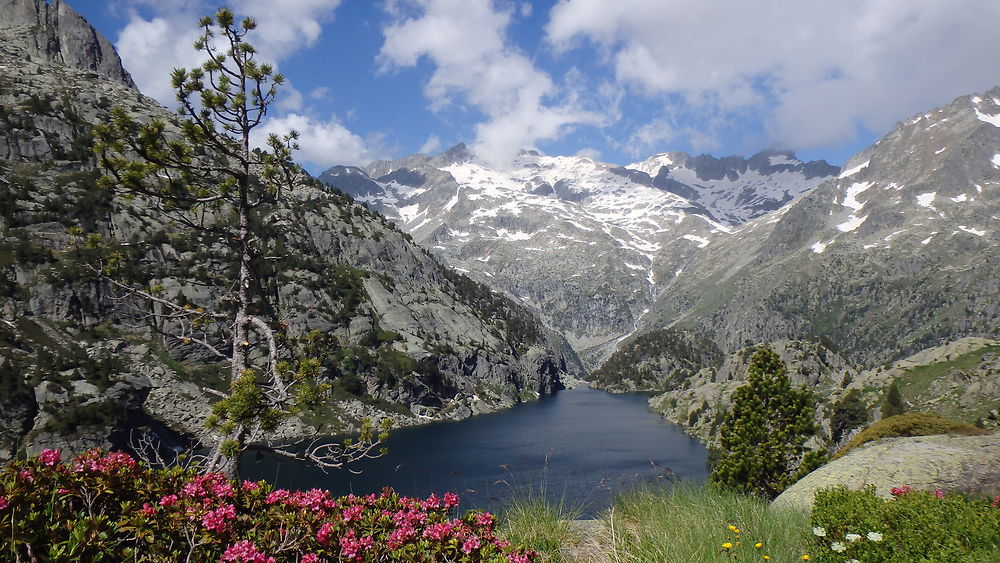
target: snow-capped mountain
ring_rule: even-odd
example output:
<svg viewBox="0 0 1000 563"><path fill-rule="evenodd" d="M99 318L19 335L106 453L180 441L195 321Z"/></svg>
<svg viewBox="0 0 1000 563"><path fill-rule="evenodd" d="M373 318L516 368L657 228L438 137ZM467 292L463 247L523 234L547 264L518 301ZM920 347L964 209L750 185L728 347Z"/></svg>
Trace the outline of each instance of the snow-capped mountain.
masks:
<svg viewBox="0 0 1000 563"><path fill-rule="evenodd" d="M734 349L748 340L755 342L798 337L822 338L842 348L855 361L870 363L890 361L950 338L970 335L995 336L1000 328L1000 104L1000 87L985 94L958 98L947 106L913 117L875 144L848 161L839 176L778 211L745 224L698 253L683 273L662 294L643 321L643 331L669 326L689 327L711 335L726 350Z"/></svg>
<svg viewBox="0 0 1000 563"><path fill-rule="evenodd" d="M733 225L741 224L775 210L839 173L839 168L822 161L801 162L790 151L763 151L748 159L732 156L719 159L709 155L691 156L681 152L662 153L626 167L649 174L653 186L676 193L706 207L718 220Z"/></svg>
<svg viewBox="0 0 1000 563"><path fill-rule="evenodd" d="M735 156L720 160L668 152L627 168L580 157L552 157L529 151L522 153L509 170L498 171L479 164L461 144L437 157L415 155L401 160L376 162L365 168L331 167L319 179L343 190L400 225L416 241L443 257L450 265L516 297L537 309L551 326L564 333L579 352L596 351L594 355L631 332L665 285L680 273L688 259L748 217L755 217L807 191L840 170L825 163L801 163L789 153L763 153L747 160Z"/></svg>

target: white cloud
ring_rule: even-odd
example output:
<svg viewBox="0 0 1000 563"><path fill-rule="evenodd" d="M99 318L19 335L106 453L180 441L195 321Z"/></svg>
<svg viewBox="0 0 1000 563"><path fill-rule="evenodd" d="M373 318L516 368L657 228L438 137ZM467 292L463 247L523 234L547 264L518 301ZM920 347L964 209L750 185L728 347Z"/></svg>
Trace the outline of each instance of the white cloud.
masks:
<svg viewBox="0 0 1000 563"><path fill-rule="evenodd" d="M200 34L197 24L199 17L216 12L216 4L199 0L167 0L157 1L139 0L134 3L143 6L145 12L154 14L148 19L133 9L127 25L120 31L116 46L125 66L143 92L170 106L175 105L174 92L170 85L169 75L173 68L192 68L204 61L204 56L193 49L193 44ZM282 0L278 10L272 0L234 0L228 3L238 17L252 16L258 25L248 40L258 49L261 59L274 63L279 62L295 52L310 46L319 38L323 23L331 19L341 0Z"/></svg>
<svg viewBox="0 0 1000 563"><path fill-rule="evenodd" d="M301 149L293 154L294 159L309 168L324 167L336 164L355 165L363 165L379 157L369 147L370 143L347 129L335 119L325 120L318 120L312 117L295 113L291 113L283 117L270 119L254 131L253 143L255 147L264 147L269 134L276 134L280 136L292 130L299 132L298 142Z"/></svg>
<svg viewBox="0 0 1000 563"><path fill-rule="evenodd" d="M415 66L422 56L429 58L436 68L424 89L432 109L438 111L467 103L485 116L485 120L477 124L473 149L479 157L496 166L507 164L520 150L540 141L558 138L574 125L597 123L603 120L599 114L585 110L567 89L558 87L549 75L535 68L531 60L510 44L505 34L513 16L513 10L497 9L490 0L401 0L387 3L386 10L395 21L384 29L385 40L379 56L384 70Z"/></svg>
<svg viewBox="0 0 1000 563"><path fill-rule="evenodd" d="M1000 1L970 0L958 4L931 0L842 0L834 2L791 2L775 0L724 2L697 0L562 0L552 9L546 30L548 43L563 51L596 44L619 83L645 98L659 101L664 107L725 116L763 116L768 142L780 142L797 149L824 147L854 140L858 124L876 132L888 130L900 117L944 103L961 94L990 88L1000 74L1000 36L995 29L1000 17Z"/></svg>
<svg viewBox="0 0 1000 563"><path fill-rule="evenodd" d="M436 135L430 135L417 152L427 155L431 155L436 153L442 148L442 140Z"/></svg>

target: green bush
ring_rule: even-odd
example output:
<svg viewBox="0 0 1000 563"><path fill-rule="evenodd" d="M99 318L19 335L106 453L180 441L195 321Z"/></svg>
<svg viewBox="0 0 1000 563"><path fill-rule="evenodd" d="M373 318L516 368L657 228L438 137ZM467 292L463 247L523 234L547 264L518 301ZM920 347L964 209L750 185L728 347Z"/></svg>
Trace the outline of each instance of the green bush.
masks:
<svg viewBox="0 0 1000 563"><path fill-rule="evenodd" d="M855 436L842 448L830 458L835 459L841 457L851 450L866 443L892 437L921 436L928 435L945 434L980 435L988 432L969 424L927 413L912 412L885 418L876 422Z"/></svg>
<svg viewBox="0 0 1000 563"><path fill-rule="evenodd" d="M379 495L335 497L325 490L295 491L275 490L265 483L229 481L220 473L203 474L184 469L151 470L122 453L104 454L94 449L64 465L58 451L44 450L38 458L12 463L0 475L0 561L91 561L295 563L344 562L399 562L532 563L538 559L536 553L514 548L494 534L494 516L476 511L452 518L459 499L452 493L421 499L401 497L388 488Z"/></svg>
<svg viewBox="0 0 1000 563"><path fill-rule="evenodd" d="M876 496L873 487L857 492L841 487L818 491L811 518L817 548L813 552L813 560L839 562L852 560L873 563L886 561L901 562L973 562L1000 561L1000 509L996 505L998 501L971 499L959 494L944 494L940 492L913 491L906 487L893 490L895 499L887 500Z"/></svg>

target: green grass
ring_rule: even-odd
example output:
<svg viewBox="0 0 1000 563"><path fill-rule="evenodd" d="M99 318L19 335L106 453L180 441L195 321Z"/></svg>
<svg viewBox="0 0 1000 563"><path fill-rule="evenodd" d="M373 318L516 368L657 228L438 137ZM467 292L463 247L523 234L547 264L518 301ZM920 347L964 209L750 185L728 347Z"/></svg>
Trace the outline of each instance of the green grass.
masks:
<svg viewBox="0 0 1000 563"><path fill-rule="evenodd" d="M764 561L765 554L774 562L801 561L801 556L814 548L808 515L795 511L771 511L767 503L757 498L697 485L676 484L637 490L619 495L603 518L604 529L595 540L607 550L607 560L616 563L678 562L687 563L734 561ZM582 541L568 522L576 515L533 497L514 503L501 520L502 535L513 543L540 551L545 562L589 563L594 560L587 555L577 558L567 554L564 548Z"/></svg>
<svg viewBox="0 0 1000 563"><path fill-rule="evenodd" d="M808 515L794 511L770 511L766 502L756 498L705 487L680 484L666 487L635 491L618 497L608 515L607 522L613 546L611 559L617 563L672 562L692 563L727 560L744 561L762 561L764 555L777 562L796 561L810 549ZM732 545L727 549L722 546L727 543Z"/></svg>
<svg viewBox="0 0 1000 563"><path fill-rule="evenodd" d="M543 563L571 562L563 553L563 547L576 543L579 539L572 526L571 522L579 517L579 512L546 501L541 497L530 496L516 499L506 510L500 520L500 535L513 543L539 552Z"/></svg>
<svg viewBox="0 0 1000 563"><path fill-rule="evenodd" d="M944 400L931 388L935 382L957 371L973 370L982 363L984 356L990 353L1000 353L1000 346L988 346L959 355L949 360L915 367L905 372L897 381L904 401L915 405L915 409L934 412L940 415L969 422L974 422L991 410L1000 406L1000 399L977 405L960 405L957 401L965 390L965 386L959 385Z"/></svg>

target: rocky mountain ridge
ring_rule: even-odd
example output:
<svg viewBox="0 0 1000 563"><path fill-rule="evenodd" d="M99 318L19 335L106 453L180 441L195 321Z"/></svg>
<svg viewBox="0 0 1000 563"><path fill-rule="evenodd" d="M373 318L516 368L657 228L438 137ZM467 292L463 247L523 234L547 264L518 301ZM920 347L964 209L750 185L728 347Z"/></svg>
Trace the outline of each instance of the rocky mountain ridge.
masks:
<svg viewBox="0 0 1000 563"><path fill-rule="evenodd" d="M414 155L400 160L375 162L363 169L339 166L325 171L319 180L343 190L391 220L449 264L537 309L550 327L563 333L574 346L596 365L622 337L634 331L640 318L696 251L733 230L732 224L766 212L809 190L838 170L824 163L801 163L790 152L763 152L747 161L734 156L723 160L679 154L661 155L627 168L580 157L549 157L530 150L522 153L509 170L493 170L479 164L461 144L438 156Z"/></svg>
<svg viewBox="0 0 1000 563"><path fill-rule="evenodd" d="M69 66L50 49L44 58L23 49L23 24L15 23L0 29L0 173L0 390L0 459L57 445L75 452L96 445L121 447L135 428L152 429L160 435L198 436L212 398L201 389L221 384L224 367L207 361L197 345L157 334L146 318L147 305L129 298L85 268L78 250L83 236L96 233L117 243L131 260L125 274L163 288L164 294L190 304L212 305L215 297L201 282L206 270L221 266L213 249L199 246L198 238L165 220L141 198L126 202L97 185L89 127L104 120L112 106L122 106L137 119L175 119L153 100L140 95L126 80L89 59ZM581 368L563 339L543 327L524 307L443 266L402 232L339 192L305 179L291 190L284 205L275 210L271 227L284 233L271 296L290 337L322 363L322 382L331 386L323 401L278 428L279 437L351 431L363 416L390 417L403 424L467 417L552 393ZM41 15L35 37L58 37L60 45L69 44L67 37L87 37L65 22L78 22L64 3L16 2L13 7L33 6ZM103 43L97 39L80 47L85 53L102 53Z"/></svg>

